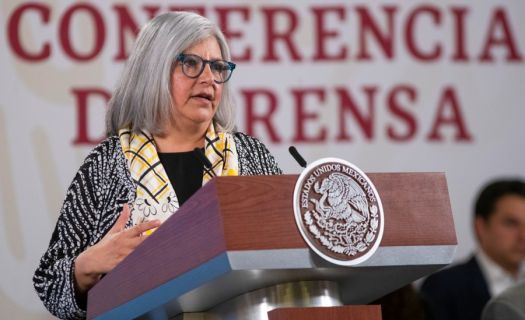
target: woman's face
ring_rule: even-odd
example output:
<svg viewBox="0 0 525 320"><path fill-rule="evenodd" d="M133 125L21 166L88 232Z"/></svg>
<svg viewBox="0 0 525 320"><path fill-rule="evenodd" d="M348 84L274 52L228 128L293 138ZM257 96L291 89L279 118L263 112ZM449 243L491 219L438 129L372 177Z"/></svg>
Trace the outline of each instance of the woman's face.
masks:
<svg viewBox="0 0 525 320"><path fill-rule="evenodd" d="M209 65L205 65L204 69L200 76L194 79L188 77L183 73L181 63L178 61L172 74L172 86L173 116L173 120L176 126L199 125L208 126L216 111L221 98L223 84L218 84L214 82L214 78ZM183 53L197 55L206 60L213 60L222 59L221 51L217 40L212 36L190 47Z"/></svg>

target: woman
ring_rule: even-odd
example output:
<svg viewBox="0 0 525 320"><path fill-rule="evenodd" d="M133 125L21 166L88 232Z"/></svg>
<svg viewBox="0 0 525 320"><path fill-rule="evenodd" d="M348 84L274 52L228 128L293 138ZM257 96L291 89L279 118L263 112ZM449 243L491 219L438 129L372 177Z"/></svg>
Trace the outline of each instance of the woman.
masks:
<svg viewBox="0 0 525 320"><path fill-rule="evenodd" d="M215 175L252 175L281 173L274 159L262 143L244 134L234 131L232 101L227 83L236 65L229 61L229 51L222 32L207 19L196 14L179 12L160 15L147 24L141 32L110 103L107 118L107 130L109 137L95 148L87 157L70 186L48 249L42 258L33 278L36 290L46 306L53 314L61 318L74 319L85 317L87 291L97 283L102 275L110 271L143 241L143 235L151 232L179 208L182 203ZM196 157L196 147L211 163L211 168L207 168Z"/></svg>

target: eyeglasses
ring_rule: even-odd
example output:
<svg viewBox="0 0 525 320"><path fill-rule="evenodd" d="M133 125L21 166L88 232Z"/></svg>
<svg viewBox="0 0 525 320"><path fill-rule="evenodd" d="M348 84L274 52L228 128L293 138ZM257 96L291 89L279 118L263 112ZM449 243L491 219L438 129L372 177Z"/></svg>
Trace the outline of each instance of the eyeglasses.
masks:
<svg viewBox="0 0 525 320"><path fill-rule="evenodd" d="M214 82L219 84L224 83L230 79L232 73L236 66L237 65L229 61L221 60L206 60L197 55L191 54L186 54L182 53L177 56L176 60L181 62L182 68L183 73L188 77L193 79L199 77L202 73L206 64L209 64L214 78Z"/></svg>

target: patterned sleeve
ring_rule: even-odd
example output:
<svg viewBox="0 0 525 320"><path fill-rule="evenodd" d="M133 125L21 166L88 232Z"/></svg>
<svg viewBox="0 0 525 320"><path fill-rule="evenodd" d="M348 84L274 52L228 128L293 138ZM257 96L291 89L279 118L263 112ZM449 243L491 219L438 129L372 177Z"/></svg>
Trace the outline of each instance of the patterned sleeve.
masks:
<svg viewBox="0 0 525 320"><path fill-rule="evenodd" d="M282 172L273 156L268 150L264 144L257 139L240 132L233 133L239 158L239 175L280 175Z"/></svg>
<svg viewBox="0 0 525 320"><path fill-rule="evenodd" d="M86 317L86 298L76 300L75 293L74 270L74 259L89 246L101 239L98 230L101 223L102 199L107 195L104 188L106 178L112 165L111 155L114 144L108 139L95 148L87 157L74 178L69 188L47 250L42 257L33 277L33 283L38 295L48 310L57 317L64 319L82 319Z"/></svg>

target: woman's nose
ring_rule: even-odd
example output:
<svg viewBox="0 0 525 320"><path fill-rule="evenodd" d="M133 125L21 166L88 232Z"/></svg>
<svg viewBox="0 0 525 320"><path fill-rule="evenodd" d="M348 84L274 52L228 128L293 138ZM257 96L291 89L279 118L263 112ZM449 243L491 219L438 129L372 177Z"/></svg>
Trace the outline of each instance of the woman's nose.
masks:
<svg viewBox="0 0 525 320"><path fill-rule="evenodd" d="M202 82L207 82L205 83L212 82L213 82L214 78L213 71L212 73L211 67L209 63L206 63L204 67L203 71L199 77L199 80Z"/></svg>

